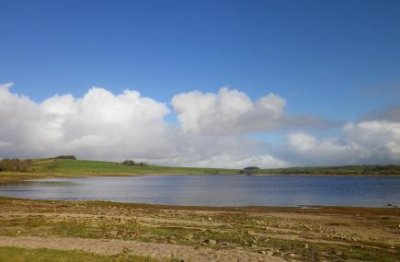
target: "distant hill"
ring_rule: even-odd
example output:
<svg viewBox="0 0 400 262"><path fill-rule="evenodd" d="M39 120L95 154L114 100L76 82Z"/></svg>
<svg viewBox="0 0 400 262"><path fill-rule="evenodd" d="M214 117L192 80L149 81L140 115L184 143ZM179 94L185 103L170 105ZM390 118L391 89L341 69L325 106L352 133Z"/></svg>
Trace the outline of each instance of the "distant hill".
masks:
<svg viewBox="0 0 400 262"><path fill-rule="evenodd" d="M13 163L22 164L26 164L26 168L22 169L12 169L3 167L3 171L14 172L12 171L23 172L37 176L41 174L46 176L61 175L71 176L88 175L135 175L158 174L177 174L200 175L219 175L223 174L230 175L238 174L257 175L278 175L282 174L297 175L400 175L400 165L362 165L344 166L312 167L295 167L285 168L263 169L256 167L249 167L242 169L205 168L193 167L180 167L160 166L143 164L133 165L127 165L125 161L120 163L116 162L78 160L73 156L60 156L62 157L28 160L0 160L0 162L5 161L3 165Z"/></svg>
<svg viewBox="0 0 400 262"><path fill-rule="evenodd" d="M56 159L38 159L33 161L32 168L33 172L38 173L51 173L71 175L108 175L115 175L119 174L124 175L132 175L139 174L137 175L152 174L236 174L240 171L236 169L208 168L186 167L174 167L150 165L128 165L125 163L112 162L83 160L63 159Z"/></svg>
<svg viewBox="0 0 400 262"><path fill-rule="evenodd" d="M266 169L262 169L256 170L252 173L259 175L278 174L292 174L319 175L400 175L400 165L353 165L351 166L344 166L312 167L294 167L286 168Z"/></svg>

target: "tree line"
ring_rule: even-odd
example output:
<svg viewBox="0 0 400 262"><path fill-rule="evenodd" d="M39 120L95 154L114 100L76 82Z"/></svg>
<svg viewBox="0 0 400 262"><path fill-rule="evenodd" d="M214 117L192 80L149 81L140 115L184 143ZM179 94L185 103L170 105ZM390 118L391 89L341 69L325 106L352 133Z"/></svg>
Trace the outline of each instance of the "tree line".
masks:
<svg viewBox="0 0 400 262"><path fill-rule="evenodd" d="M132 160L126 160L122 162L123 165L132 166L147 166L148 164L144 162L136 162Z"/></svg>

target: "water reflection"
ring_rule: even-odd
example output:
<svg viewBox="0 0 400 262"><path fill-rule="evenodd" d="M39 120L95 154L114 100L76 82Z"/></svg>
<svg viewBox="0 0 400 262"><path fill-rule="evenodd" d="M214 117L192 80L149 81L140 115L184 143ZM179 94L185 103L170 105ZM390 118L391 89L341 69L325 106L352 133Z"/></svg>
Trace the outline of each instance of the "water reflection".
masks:
<svg viewBox="0 0 400 262"><path fill-rule="evenodd" d="M381 207L390 204L400 206L400 177L380 176L281 176L267 176L263 177L249 176L144 176L140 177L101 177L79 178L57 178L25 181L17 183L0 186L0 196L39 199L76 200L106 200L124 202L182 205L233 206L247 206L251 205L266 206L330 205L349 206L370 206Z"/></svg>

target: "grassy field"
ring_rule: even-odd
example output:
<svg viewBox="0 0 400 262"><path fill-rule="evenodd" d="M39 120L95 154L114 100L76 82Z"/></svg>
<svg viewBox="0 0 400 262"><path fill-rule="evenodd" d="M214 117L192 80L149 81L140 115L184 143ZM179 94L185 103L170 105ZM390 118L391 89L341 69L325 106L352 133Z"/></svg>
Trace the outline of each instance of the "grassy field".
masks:
<svg viewBox="0 0 400 262"><path fill-rule="evenodd" d="M200 174L237 174L241 171L237 169L206 168L190 167L175 167L148 165L149 166L129 166L114 162L91 161L85 160L37 160L33 162L33 171L41 173L74 174L139 174ZM326 174L337 175L400 175L400 165L355 165L353 166L298 167L267 169L259 169L254 173L259 175L266 174L303 174L322 175Z"/></svg>
<svg viewBox="0 0 400 262"><path fill-rule="evenodd" d="M13 182L26 179L30 179L54 177L67 177L90 176L123 176L146 175L150 175L154 174L161 175L199 175L222 174L229 175L236 174L240 171L236 169L204 168L186 167L173 167L149 165L145 166L131 166L123 165L120 163L112 162L81 160L66 160L44 159L42 160L34 160L29 171L23 172L12 172L6 171L0 172L0 183L4 183Z"/></svg>
<svg viewBox="0 0 400 262"><path fill-rule="evenodd" d="M48 173L78 175L108 175L121 174L132 175L155 174L234 174L238 173L238 170L232 169L205 168L183 167L173 167L149 165L145 166L129 166L114 162L91 161L85 160L37 160L33 162L33 172L38 173Z"/></svg>

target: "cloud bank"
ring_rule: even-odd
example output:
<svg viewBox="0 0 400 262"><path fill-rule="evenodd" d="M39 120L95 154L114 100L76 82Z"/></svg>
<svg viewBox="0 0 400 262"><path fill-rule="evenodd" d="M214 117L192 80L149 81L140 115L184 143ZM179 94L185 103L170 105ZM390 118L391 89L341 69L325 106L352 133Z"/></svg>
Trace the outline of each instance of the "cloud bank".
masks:
<svg viewBox="0 0 400 262"><path fill-rule="evenodd" d="M69 94L53 96L41 102L35 102L31 98L11 92L11 84L0 85L0 157L46 157L61 154L74 154L83 159L117 160L132 159L168 165L224 167L240 168L252 165L263 167L280 167L298 165L354 164L367 163L400 163L400 121L395 110L353 123L346 123L335 138L319 138L317 126L319 121L310 116L292 116L285 113L286 100L281 96L271 93L254 100L241 91L225 87L214 93L204 93L197 91L176 94L168 104L143 96L138 91L126 90L120 94L114 94L104 88L94 87L81 97L77 98ZM262 140L251 137L252 133L287 132L291 130L284 141L274 147ZM165 120L171 115L175 115L177 119L176 123ZM301 130L306 126L312 129L308 134Z"/></svg>
<svg viewBox="0 0 400 262"><path fill-rule="evenodd" d="M302 163L326 165L361 164L359 163L370 164L393 164L400 163L400 122L392 122L384 120L372 120L368 121L363 121L356 123L349 123L343 126L341 136L337 138L319 139L309 134L301 133L293 133L288 136L288 147L295 153Z"/></svg>

